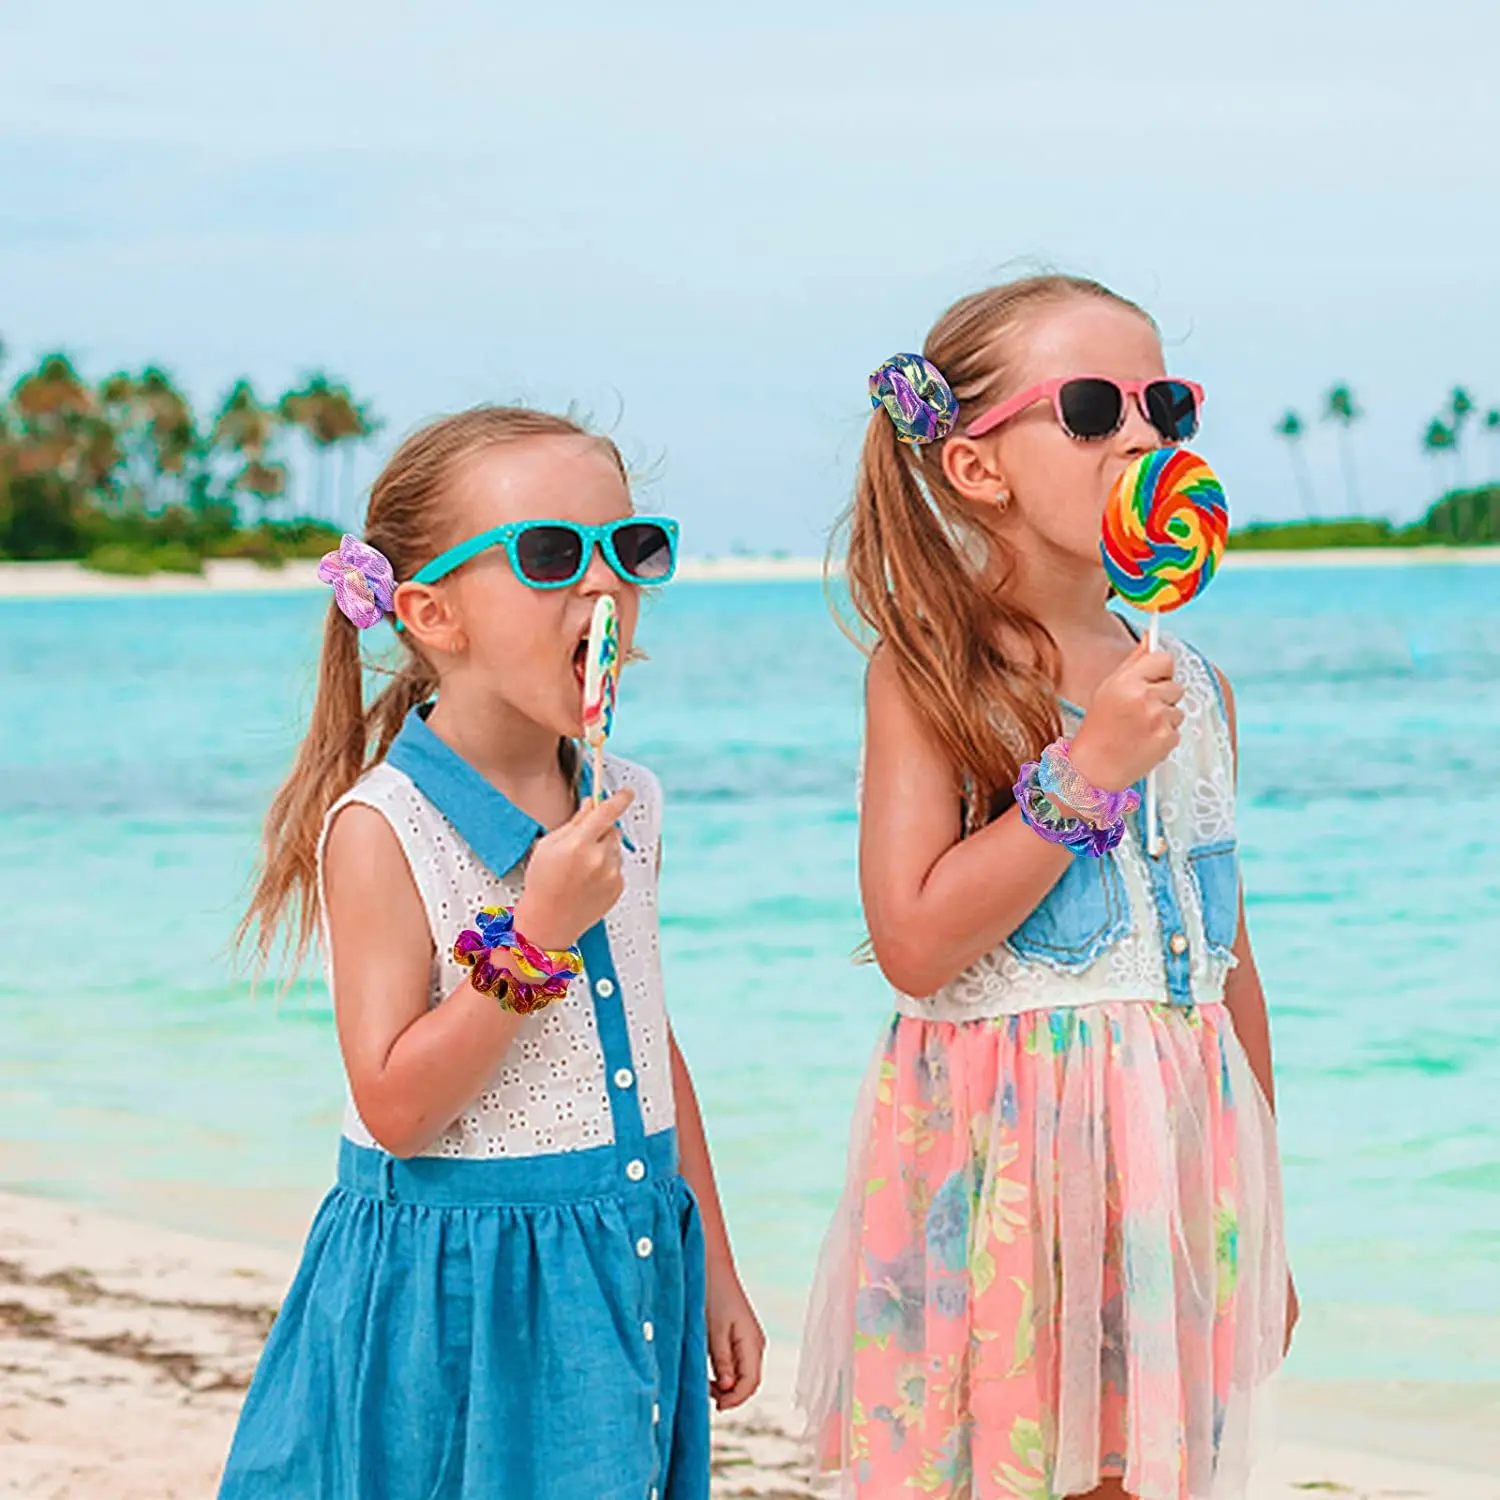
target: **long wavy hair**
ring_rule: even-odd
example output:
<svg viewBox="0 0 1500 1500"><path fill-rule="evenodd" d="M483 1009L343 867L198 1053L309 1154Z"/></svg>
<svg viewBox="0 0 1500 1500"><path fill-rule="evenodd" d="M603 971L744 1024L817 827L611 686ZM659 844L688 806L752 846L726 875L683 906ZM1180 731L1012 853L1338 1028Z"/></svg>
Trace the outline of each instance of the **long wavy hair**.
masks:
<svg viewBox="0 0 1500 1500"><path fill-rule="evenodd" d="M403 657L395 670L364 661L358 629L330 602L326 619L315 700L308 728L290 773L273 800L264 826L262 855L248 909L237 931L237 946L253 948L259 967L267 965L285 929L290 956L289 973L296 973L317 934L321 915L317 862L323 825L330 808L366 771L384 759L408 712L436 695L439 677L406 631L397 635ZM625 466L615 445L568 418L518 407L482 406L435 421L404 440L372 486L363 539L387 556L399 584L456 540L448 514L455 476L469 460L488 449L536 436L577 436L599 443L625 475ZM367 701L366 675L385 676L385 684Z"/></svg>
<svg viewBox="0 0 1500 1500"><path fill-rule="evenodd" d="M1015 560L1009 544L986 512L956 493L943 474L941 442L914 448L901 443L885 411L876 409L867 426L853 500L834 539L847 535L846 574L851 603L873 637L862 645L889 653L905 690L950 763L970 822L982 822L1006 803L1023 761L1034 756L1062 731L1057 701L1061 662L1056 643L1046 628L1007 594ZM1151 319L1142 309L1095 281L1059 274L1023 278L966 297L948 308L929 333L922 352L946 378L959 403L954 432L1014 391L1017 356L1029 321L1047 308L1073 298L1107 299Z"/></svg>

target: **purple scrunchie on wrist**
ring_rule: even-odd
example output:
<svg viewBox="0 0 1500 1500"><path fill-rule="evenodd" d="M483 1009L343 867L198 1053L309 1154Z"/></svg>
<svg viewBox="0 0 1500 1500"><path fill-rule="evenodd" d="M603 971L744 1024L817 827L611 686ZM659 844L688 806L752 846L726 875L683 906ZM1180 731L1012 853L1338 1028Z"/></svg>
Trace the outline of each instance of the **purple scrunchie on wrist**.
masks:
<svg viewBox="0 0 1500 1500"><path fill-rule="evenodd" d="M1123 806L1115 821L1099 827L1079 816L1063 813L1041 782L1041 767L1037 761L1023 764L1013 792L1023 821L1045 840L1069 849L1073 854L1099 858L1114 850L1122 840L1125 829Z"/></svg>
<svg viewBox="0 0 1500 1500"><path fill-rule="evenodd" d="M872 406L885 409L900 441L912 447L941 441L952 430L957 416L958 402L950 386L934 365L919 353L900 353L884 361L869 377L868 387Z"/></svg>
<svg viewBox="0 0 1500 1500"><path fill-rule="evenodd" d="M317 567L318 578L332 587L335 602L342 613L360 630L371 628L392 611L395 583L392 565L380 551L349 534L344 534L337 550L325 554Z"/></svg>

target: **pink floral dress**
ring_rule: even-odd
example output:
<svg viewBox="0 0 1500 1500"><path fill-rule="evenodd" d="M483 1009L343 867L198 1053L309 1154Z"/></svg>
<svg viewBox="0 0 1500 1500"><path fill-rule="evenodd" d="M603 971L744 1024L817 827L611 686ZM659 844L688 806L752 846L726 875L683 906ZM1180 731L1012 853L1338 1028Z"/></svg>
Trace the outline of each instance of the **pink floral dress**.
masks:
<svg viewBox="0 0 1500 1500"><path fill-rule="evenodd" d="M1081 858L1007 942L933 997L901 997L856 1107L847 1189L826 1241L810 1306L798 1392L825 1467L843 1472L845 1494L863 1500L1041 1500L1087 1492L1112 1475L1143 1500L1223 1500L1244 1491L1264 1387L1282 1358L1287 1285L1275 1126L1222 1001L1240 909L1231 746L1217 678L1195 651L1165 636L1186 691L1183 742L1159 773L1165 854L1148 857L1133 826L1119 850L1101 860Z"/></svg>

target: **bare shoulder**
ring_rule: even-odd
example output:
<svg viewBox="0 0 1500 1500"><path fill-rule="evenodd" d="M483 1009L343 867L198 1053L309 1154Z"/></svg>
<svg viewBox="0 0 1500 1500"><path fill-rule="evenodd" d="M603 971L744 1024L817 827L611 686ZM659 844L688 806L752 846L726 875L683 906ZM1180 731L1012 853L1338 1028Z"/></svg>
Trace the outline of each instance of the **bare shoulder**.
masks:
<svg viewBox="0 0 1500 1500"><path fill-rule="evenodd" d="M365 862L393 854L398 860L403 858L399 840L385 815L369 804L352 801L336 812L330 824L326 845L326 859L342 863L349 861Z"/></svg>
<svg viewBox="0 0 1500 1500"><path fill-rule="evenodd" d="M893 787L899 787L903 795L933 791L946 802L954 792L954 776L946 754L926 717L920 711L900 673L892 653L878 648L869 662L866 686L866 763L869 776L878 783L889 779Z"/></svg>
<svg viewBox="0 0 1500 1500"><path fill-rule="evenodd" d="M902 679L893 654L883 647L877 647L868 664L866 680L866 709L871 730L904 732L920 734L925 733L920 716Z"/></svg>
<svg viewBox="0 0 1500 1500"><path fill-rule="evenodd" d="M375 890L383 891L405 883L416 896L405 854L395 831L386 817L376 807L353 801L335 813L329 827L324 850L324 874L330 894L355 894L362 899Z"/></svg>

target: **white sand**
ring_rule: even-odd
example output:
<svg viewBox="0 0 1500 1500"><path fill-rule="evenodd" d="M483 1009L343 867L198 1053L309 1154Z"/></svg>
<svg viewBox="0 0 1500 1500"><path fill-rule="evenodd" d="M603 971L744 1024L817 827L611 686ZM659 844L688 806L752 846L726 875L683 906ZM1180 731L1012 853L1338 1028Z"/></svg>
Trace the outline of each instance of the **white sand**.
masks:
<svg viewBox="0 0 1500 1500"><path fill-rule="evenodd" d="M319 588L314 561L294 561L280 568L266 568L242 559L208 561L203 576L159 573L138 579L90 572L76 563L0 563L0 599L108 596L301 591ZM1481 548L1359 548L1298 552L1231 552L1223 565L1230 572L1285 569L1429 566L1500 566L1500 546ZM678 576L680 582L761 582L818 580L824 576L824 564L819 558L741 557L683 559Z"/></svg>
<svg viewBox="0 0 1500 1500"><path fill-rule="evenodd" d="M40 1199L0 1194L0 1496L39 1500L210 1500L261 1340L292 1269L292 1257L267 1249L187 1236ZM1253 1500L1306 1500L1317 1495L1430 1497L1434 1500L1500 1500L1500 1427L1476 1407L1469 1426L1450 1422L1447 1463L1289 1442L1277 1452L1253 1491ZM790 1432L791 1351L773 1349L766 1389L748 1408L717 1422L714 1494L718 1500L807 1500L828 1490L811 1482ZM1390 1393L1373 1387L1367 1417L1400 1453L1399 1428L1380 1404ZM1348 1387L1333 1398L1339 1413L1362 1416Z"/></svg>

